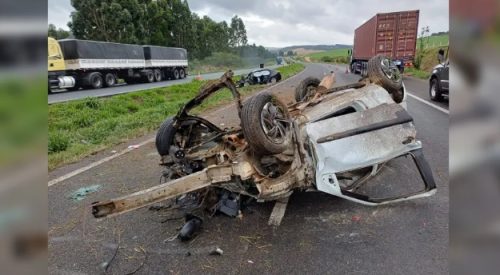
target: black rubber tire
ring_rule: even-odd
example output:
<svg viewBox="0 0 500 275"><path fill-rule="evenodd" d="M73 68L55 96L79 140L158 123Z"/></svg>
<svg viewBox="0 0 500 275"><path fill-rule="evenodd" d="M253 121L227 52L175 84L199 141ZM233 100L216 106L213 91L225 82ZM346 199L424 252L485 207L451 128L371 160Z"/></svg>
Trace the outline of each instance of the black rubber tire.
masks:
<svg viewBox="0 0 500 275"><path fill-rule="evenodd" d="M183 69L179 69L179 77L180 79L184 79L186 77L185 70Z"/></svg>
<svg viewBox="0 0 500 275"><path fill-rule="evenodd" d="M111 73L107 73L104 78L105 81L104 84L105 87L111 87L115 85L116 83L116 79L115 75Z"/></svg>
<svg viewBox="0 0 500 275"><path fill-rule="evenodd" d="M367 74L369 78L372 82L381 86L387 90L390 94L400 91L402 85L402 75L398 81L393 80L387 77L383 71L381 64L382 60L388 58L383 55L377 55L371 58L368 62L367 67Z"/></svg>
<svg viewBox="0 0 500 275"><path fill-rule="evenodd" d="M269 102L272 102L277 105L281 106L284 115L286 119L290 118L289 114L285 105L269 93L262 93L253 97L244 104L242 109L241 120L242 130L245 138L253 152L259 155L274 154L279 154L286 150L291 144L291 131L289 127L286 136L286 137L282 143L276 143L269 138L264 131L261 124L261 114L265 105Z"/></svg>
<svg viewBox="0 0 500 275"><path fill-rule="evenodd" d="M297 102L301 102L307 97L313 95L308 95L308 92L311 86L315 88L318 87L321 81L317 78L313 77L307 77L299 83L295 90L295 99Z"/></svg>
<svg viewBox="0 0 500 275"><path fill-rule="evenodd" d="M159 82L163 80L162 74L161 70L157 69L155 69L153 73L154 73L154 80L157 82Z"/></svg>
<svg viewBox="0 0 500 275"><path fill-rule="evenodd" d="M179 71L176 69L174 69L173 74L173 78L176 80L178 80L180 76Z"/></svg>
<svg viewBox="0 0 500 275"><path fill-rule="evenodd" d="M145 82L148 83L153 83L155 79L153 71L149 70L148 71L144 73L143 77Z"/></svg>
<svg viewBox="0 0 500 275"><path fill-rule="evenodd" d="M442 94L440 90L439 82L437 78L432 78L432 79L429 86L429 93L430 99L434 101L438 101L438 102L443 100ZM432 93L433 85L435 89L435 94L433 97Z"/></svg>
<svg viewBox="0 0 500 275"><path fill-rule="evenodd" d="M101 74L97 72L93 72L86 76L85 82L87 87L90 88L94 89L98 89L103 87L103 78Z"/></svg>
<svg viewBox="0 0 500 275"><path fill-rule="evenodd" d="M155 143L157 151L161 157L162 156L168 155L170 146L171 146L175 134L175 130L173 126L173 117L169 117L161 124L159 130L157 131Z"/></svg>

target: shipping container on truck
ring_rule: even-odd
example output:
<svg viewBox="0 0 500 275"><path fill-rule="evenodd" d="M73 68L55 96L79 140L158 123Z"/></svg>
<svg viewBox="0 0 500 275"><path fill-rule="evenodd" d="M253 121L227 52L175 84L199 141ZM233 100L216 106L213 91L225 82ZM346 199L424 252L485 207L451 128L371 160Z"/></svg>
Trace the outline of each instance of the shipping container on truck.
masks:
<svg viewBox="0 0 500 275"><path fill-rule="evenodd" d="M54 89L64 89L95 88L110 87L115 85L120 78L127 83L148 83L170 79L178 79L185 78L188 64L186 49L154 46L146 46L117 43L69 39L58 40L48 38L49 47L48 60L49 82L49 93Z"/></svg>
<svg viewBox="0 0 500 275"><path fill-rule="evenodd" d="M367 62L370 58L380 54L390 57L402 72L405 66L412 66L415 55L418 30L419 16L419 10L412 10L408 11L403 11L377 14L356 29L354 35L354 42L351 57L351 71L354 72L366 73L366 68Z"/></svg>

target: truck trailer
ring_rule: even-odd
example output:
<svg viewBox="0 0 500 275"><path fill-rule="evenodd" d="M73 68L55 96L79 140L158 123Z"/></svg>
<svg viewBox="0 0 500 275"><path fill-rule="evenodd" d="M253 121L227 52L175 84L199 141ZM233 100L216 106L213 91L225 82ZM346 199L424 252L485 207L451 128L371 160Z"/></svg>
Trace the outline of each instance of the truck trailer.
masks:
<svg viewBox="0 0 500 275"><path fill-rule="evenodd" d="M419 10L411 10L405 11L377 14L356 29L355 28L353 48L351 54L351 62L350 64L351 72L366 75L367 71L367 63L369 59L377 55L381 54L392 59L402 73L405 66L412 66L415 55L418 30L419 14Z"/></svg>
<svg viewBox="0 0 500 275"><path fill-rule="evenodd" d="M48 37L48 83L49 93L54 89L63 89L76 90L80 88L91 88L95 89L114 86L118 79L122 79L127 83L149 83L171 79L178 79L185 78L188 64L186 49L145 45L145 46L128 44L70 39L58 40Z"/></svg>

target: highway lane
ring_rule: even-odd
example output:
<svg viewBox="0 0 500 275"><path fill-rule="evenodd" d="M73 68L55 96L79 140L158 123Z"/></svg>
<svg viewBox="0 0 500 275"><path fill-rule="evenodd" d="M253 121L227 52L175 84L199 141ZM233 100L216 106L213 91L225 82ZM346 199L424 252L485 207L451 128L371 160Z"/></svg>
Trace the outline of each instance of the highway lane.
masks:
<svg viewBox="0 0 500 275"><path fill-rule="evenodd" d="M273 203L256 204L244 212L242 220L219 216L206 219L201 233L192 243L181 243L177 240L169 241L182 223L178 212L156 211L141 209L112 219L96 220L91 217L88 206L91 202L127 194L157 184L161 171L153 142L148 144L60 183L49 188L49 273L102 273L102 263L110 260L119 245L118 254L109 267L109 273L118 274L130 272L145 261L141 274L201 273L244 274L345 274L350 273L385 274L447 274L448 268L448 115L411 97L408 100L408 108L415 121L418 132L417 136L423 143L424 151L433 171L439 191L434 197L380 207L367 207L317 192L298 192L291 197L283 222L279 228L273 229L266 225ZM372 184L385 184L396 192L420 184L415 168L404 161L389 162L384 169L384 176L375 178ZM336 72L338 85L357 80L357 76L343 73L343 66L309 64L304 72L287 82L269 89L281 98L289 99L300 80L308 76L320 77L332 70ZM73 201L68 196L73 190L93 184L100 184L103 188L80 201ZM235 111L229 107L205 115L215 122L220 123L235 117ZM218 245L225 253L221 256L209 256L208 251ZM57 177L65 167L50 173L49 178ZM100 158L110 154L112 147L96 156ZM138 144L137 139L116 148L126 148L128 144ZM140 248L147 252L146 259ZM175 220L161 222L171 217ZM421 89L414 93L425 93ZM153 133L141 140L152 137Z"/></svg>
<svg viewBox="0 0 500 275"><path fill-rule="evenodd" d="M93 89L81 89L77 91L68 91L62 90L48 95L48 104L64 102L90 97L104 97L134 92L154 88L164 87L191 82L198 75L188 75L185 79L175 80L169 80L160 82L136 84L131 85L121 84L109 88ZM217 72L213 73L201 74L202 79L209 80L219 78L225 72ZM247 74L256 68L251 69L239 69L234 71L235 75ZM279 65L265 67L273 69L279 67Z"/></svg>

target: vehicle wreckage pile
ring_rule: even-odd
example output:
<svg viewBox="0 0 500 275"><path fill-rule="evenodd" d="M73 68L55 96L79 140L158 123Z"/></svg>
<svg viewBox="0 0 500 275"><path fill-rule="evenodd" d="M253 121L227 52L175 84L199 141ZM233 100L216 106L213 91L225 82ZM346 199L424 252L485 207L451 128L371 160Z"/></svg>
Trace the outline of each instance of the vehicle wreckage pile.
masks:
<svg viewBox="0 0 500 275"><path fill-rule="evenodd" d="M405 109L406 91L399 72L390 59L380 55L370 59L368 66L368 76L355 83L333 88L336 76L332 73L321 80L314 78L305 78L295 91L296 102L287 106L269 93L259 93L242 104L242 99L232 79L233 74L230 70L217 81L209 82L200 90L199 94L184 105L175 116L165 120L158 131L155 143L165 169L162 176L165 183L122 197L92 204L92 212L96 219L116 215L172 198L181 201L187 198L195 204L195 208L237 216L243 200L249 198L259 201L285 200L296 190L317 190L367 205L376 205L429 196L436 192L436 187L430 168L423 155L421 142L417 140L412 118ZM357 191L368 179L378 173L386 161L405 155L412 156L424 184L423 190L402 196L386 198L373 198ZM189 115L189 111L200 104L208 97L224 88L230 89L241 121L239 127L222 129L202 117ZM181 239L188 239L201 222L201 218L187 214L186 223L180 234Z"/></svg>

